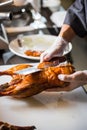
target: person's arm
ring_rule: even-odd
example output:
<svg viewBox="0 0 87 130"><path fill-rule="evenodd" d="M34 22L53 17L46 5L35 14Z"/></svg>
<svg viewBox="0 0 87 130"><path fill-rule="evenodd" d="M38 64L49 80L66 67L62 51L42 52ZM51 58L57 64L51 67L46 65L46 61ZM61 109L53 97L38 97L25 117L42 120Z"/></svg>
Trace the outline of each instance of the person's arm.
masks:
<svg viewBox="0 0 87 130"><path fill-rule="evenodd" d="M62 26L62 27L60 32L57 38L51 47L43 53L42 53L40 58L40 62L47 61L51 60L53 57L58 57L62 56L65 49L65 48L70 41L72 41L73 37L76 35L74 31L69 25L65 24Z"/></svg>
<svg viewBox="0 0 87 130"><path fill-rule="evenodd" d="M43 53L41 55L40 59L41 63L43 61L48 61L54 57L56 56L58 57L63 55L64 50L66 46L69 42L70 41L72 40L75 35L77 35L81 37L84 37L87 33L87 0L76 0L72 6L67 10L67 13L65 18L64 23L58 36L56 40L50 48Z"/></svg>
<svg viewBox="0 0 87 130"><path fill-rule="evenodd" d="M71 42L75 35L76 35L74 31L71 27L72 26L66 25L68 24L63 24L63 25L59 34L59 36L66 40L66 41Z"/></svg>
<svg viewBox="0 0 87 130"><path fill-rule="evenodd" d="M80 37L83 37L87 35L87 0L75 0L75 2L68 8L66 16L64 22L64 24L67 24L72 27L72 28L76 34L77 35Z"/></svg>

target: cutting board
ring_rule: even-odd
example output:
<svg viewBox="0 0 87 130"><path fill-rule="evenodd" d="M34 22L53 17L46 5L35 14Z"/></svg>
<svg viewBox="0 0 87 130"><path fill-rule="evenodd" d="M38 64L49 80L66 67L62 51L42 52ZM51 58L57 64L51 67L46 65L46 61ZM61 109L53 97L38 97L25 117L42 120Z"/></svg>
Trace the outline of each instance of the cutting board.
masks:
<svg viewBox="0 0 87 130"><path fill-rule="evenodd" d="M23 126L30 125L35 125L37 129L38 130L86 130L87 128L87 95L83 89L84 88L80 87L70 92L45 92L45 91L41 93L29 98L19 99L14 98L10 97L0 97L0 121L2 121L10 123L14 125L19 125ZM0 76L0 84L4 82L8 81L11 79L7 76L6 75L4 79L3 75L1 78ZM8 68L12 66L7 65L9 66L0 66L0 71Z"/></svg>

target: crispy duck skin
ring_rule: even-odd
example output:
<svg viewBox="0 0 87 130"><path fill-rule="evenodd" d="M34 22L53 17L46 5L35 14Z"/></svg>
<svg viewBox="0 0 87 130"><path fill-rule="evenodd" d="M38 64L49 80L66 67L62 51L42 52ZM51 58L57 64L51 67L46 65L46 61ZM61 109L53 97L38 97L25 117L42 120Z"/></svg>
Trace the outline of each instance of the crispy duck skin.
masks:
<svg viewBox="0 0 87 130"><path fill-rule="evenodd" d="M35 126L17 126L6 123L2 122L0 122L0 130L35 130L36 129Z"/></svg>
<svg viewBox="0 0 87 130"><path fill-rule="evenodd" d="M61 81L58 78L58 74L70 74L74 72L74 67L70 64L63 65L59 66L52 66L52 63L51 66L49 62L49 65L50 67L45 68L46 64L47 63L41 63L41 65L42 71L37 72L30 74L24 75L20 74L16 74L16 71L19 70L20 66L23 70L23 66L22 65L18 65L9 69L5 71L0 72L0 75L10 75L12 78L12 80L8 83L0 85L0 96L12 96L18 98L20 98L29 97L39 93L47 89L53 88L56 87L64 87L68 85L70 83ZM38 66L40 69L40 64ZM25 66L24 67L25 69Z"/></svg>

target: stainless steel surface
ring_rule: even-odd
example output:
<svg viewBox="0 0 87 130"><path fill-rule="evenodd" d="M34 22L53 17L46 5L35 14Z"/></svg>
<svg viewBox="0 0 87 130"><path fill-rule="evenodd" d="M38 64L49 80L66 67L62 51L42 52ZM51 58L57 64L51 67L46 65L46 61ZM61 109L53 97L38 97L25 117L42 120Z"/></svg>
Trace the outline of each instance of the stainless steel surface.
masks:
<svg viewBox="0 0 87 130"><path fill-rule="evenodd" d="M10 12L5 12L3 13L4 12L0 13L0 20L12 20L12 13Z"/></svg>
<svg viewBox="0 0 87 130"><path fill-rule="evenodd" d="M8 5L13 3L13 0L0 0L0 6L3 6Z"/></svg>
<svg viewBox="0 0 87 130"><path fill-rule="evenodd" d="M4 23L5 27L22 27L28 25L29 25L30 21L31 23L32 18L30 10L30 5L32 5L28 3L27 5L21 6L20 7L18 6L13 5L13 4L9 6L7 6L4 8L0 8L0 12L4 12L2 13L11 11L13 15L12 20L7 21L3 20L3 25Z"/></svg>
<svg viewBox="0 0 87 130"><path fill-rule="evenodd" d="M53 12L49 10L51 9L46 8L46 10L42 8L39 14L38 12L37 12L29 2L26 6L23 6L19 8L20 7L14 7L16 6L11 7L10 6L8 10L8 8L6 9L5 7L5 10L6 12L10 10L11 11L13 12L13 19L12 20L7 22L3 21L5 26L8 27L21 27L29 25L35 21L33 20L37 21L41 21L39 22L45 25L44 27L48 26L53 25L52 21L50 20L50 16L52 13ZM37 19L37 17L38 15L39 17L38 18L40 19ZM3 8L2 10L4 11Z"/></svg>
<svg viewBox="0 0 87 130"><path fill-rule="evenodd" d="M6 26L4 27L22 27L28 25L29 21L30 21L30 17L28 13L24 12L20 14L17 14L13 15L13 16L12 20L4 21L3 20L3 24Z"/></svg>
<svg viewBox="0 0 87 130"><path fill-rule="evenodd" d="M1 29L0 42L0 50L3 49L8 49L8 43L9 43L6 31L2 23L1 26L0 24Z"/></svg>
<svg viewBox="0 0 87 130"><path fill-rule="evenodd" d="M4 39L8 45L8 42L9 44L7 33L3 24L1 24L2 31L3 33Z"/></svg>

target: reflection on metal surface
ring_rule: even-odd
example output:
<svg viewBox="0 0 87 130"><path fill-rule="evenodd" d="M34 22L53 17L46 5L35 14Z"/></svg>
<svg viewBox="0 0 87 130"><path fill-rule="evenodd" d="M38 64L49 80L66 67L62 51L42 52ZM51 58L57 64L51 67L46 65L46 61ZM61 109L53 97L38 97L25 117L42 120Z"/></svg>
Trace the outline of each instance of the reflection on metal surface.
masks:
<svg viewBox="0 0 87 130"><path fill-rule="evenodd" d="M24 13L18 14L13 15L13 19L12 20L6 21L3 22L6 27L15 27L26 26L29 22L30 18L28 14L25 12Z"/></svg>
<svg viewBox="0 0 87 130"><path fill-rule="evenodd" d="M4 27L2 23L0 25L0 50L3 49L7 49L8 47L8 39L5 28Z"/></svg>
<svg viewBox="0 0 87 130"><path fill-rule="evenodd" d="M10 12L3 12L5 13L0 13L0 21L5 20L12 20L12 13Z"/></svg>
<svg viewBox="0 0 87 130"><path fill-rule="evenodd" d="M9 5L13 3L13 0L0 0L0 6L2 6Z"/></svg>

